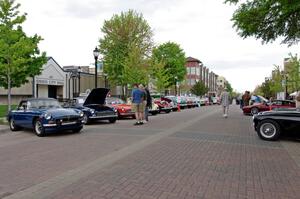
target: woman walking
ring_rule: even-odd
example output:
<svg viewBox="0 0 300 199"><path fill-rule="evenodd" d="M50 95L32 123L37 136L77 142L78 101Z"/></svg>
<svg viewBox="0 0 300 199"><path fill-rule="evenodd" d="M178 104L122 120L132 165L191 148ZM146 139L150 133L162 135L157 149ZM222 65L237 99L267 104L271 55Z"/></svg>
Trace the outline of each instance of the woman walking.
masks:
<svg viewBox="0 0 300 199"><path fill-rule="evenodd" d="M226 118L228 117L228 113L230 101L230 98L229 93L228 93L226 88L224 88L223 92L221 94L220 98L223 111L223 117Z"/></svg>

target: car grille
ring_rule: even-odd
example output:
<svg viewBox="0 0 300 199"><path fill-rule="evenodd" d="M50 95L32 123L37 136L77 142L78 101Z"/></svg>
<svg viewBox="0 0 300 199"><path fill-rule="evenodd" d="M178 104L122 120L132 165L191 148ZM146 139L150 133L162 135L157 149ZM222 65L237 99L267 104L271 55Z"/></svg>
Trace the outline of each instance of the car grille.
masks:
<svg viewBox="0 0 300 199"><path fill-rule="evenodd" d="M98 112L97 111L96 116L108 116L115 115L115 113L113 112Z"/></svg>
<svg viewBox="0 0 300 199"><path fill-rule="evenodd" d="M67 123L74 122L78 121L79 117L77 116L64 116L66 117L62 117L56 120L58 124L59 123Z"/></svg>

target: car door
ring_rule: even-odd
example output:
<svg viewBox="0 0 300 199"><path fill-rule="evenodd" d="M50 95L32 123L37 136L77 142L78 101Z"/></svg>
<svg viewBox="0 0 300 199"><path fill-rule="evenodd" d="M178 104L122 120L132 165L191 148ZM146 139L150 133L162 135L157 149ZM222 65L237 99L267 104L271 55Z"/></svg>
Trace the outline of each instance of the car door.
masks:
<svg viewBox="0 0 300 199"><path fill-rule="evenodd" d="M24 118L23 116L24 121L22 122L24 122L24 126L30 128L34 125L32 123L33 121L33 117L38 114L36 112L34 109L34 107L33 107L31 102L29 101L27 101L26 106L26 108L24 112Z"/></svg>
<svg viewBox="0 0 300 199"><path fill-rule="evenodd" d="M16 125L18 126L25 127L25 111L27 107L27 101L21 101L16 111L14 111L14 115L13 118L15 122Z"/></svg>

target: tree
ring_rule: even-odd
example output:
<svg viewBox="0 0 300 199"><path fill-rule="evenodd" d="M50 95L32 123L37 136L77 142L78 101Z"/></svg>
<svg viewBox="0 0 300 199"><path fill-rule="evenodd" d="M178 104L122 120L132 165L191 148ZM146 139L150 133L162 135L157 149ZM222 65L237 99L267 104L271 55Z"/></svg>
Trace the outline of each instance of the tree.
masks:
<svg viewBox="0 0 300 199"><path fill-rule="evenodd" d="M208 92L209 88L208 90L208 86L207 88L204 83L205 82L200 81L196 82L196 84L192 87L190 91L191 91L191 93L197 96L201 96Z"/></svg>
<svg viewBox="0 0 300 199"><path fill-rule="evenodd" d="M15 5L14 0L0 0L0 87L3 87L8 90L8 110L11 110L11 89L14 87L19 87L24 83L28 82L28 77L32 77L36 75L40 74L43 64L47 61L45 52L41 53L40 52L38 47L38 43L43 39L37 35L30 37L23 32L21 24L26 20L26 14L20 15L18 9L20 7L20 3Z"/></svg>
<svg viewBox="0 0 300 199"><path fill-rule="evenodd" d="M297 55L293 56L294 55L290 54L290 59L289 57L288 61L286 65L285 72L284 76L285 74L286 80L285 78L286 83L290 90L288 91L292 92L300 90L300 59L298 59Z"/></svg>
<svg viewBox="0 0 300 199"><path fill-rule="evenodd" d="M269 86L271 93L272 96L275 96L276 94L277 93L283 91L282 80L283 79L282 76L282 71L280 70L280 66L275 65L274 68L274 70L272 72L272 77L270 82L269 80ZM271 97L270 95L269 97Z"/></svg>
<svg viewBox="0 0 300 199"><path fill-rule="evenodd" d="M228 81L225 86L226 86L227 90L231 95L233 91L233 89L230 83Z"/></svg>
<svg viewBox="0 0 300 199"><path fill-rule="evenodd" d="M100 51L103 55L103 58L106 64L104 70L108 75L112 83L115 85L127 86L129 80L131 75L130 72L138 70L143 70L137 73L145 74L143 72L145 65L143 60L149 58L152 50L153 44L152 38L153 34L151 29L147 22L142 15L132 10L127 11L129 12L123 12L119 15L115 15L109 20L105 20L103 27L101 29L104 35L99 41L100 43Z"/></svg>
<svg viewBox="0 0 300 199"><path fill-rule="evenodd" d="M264 0L249 0L245 1L237 0L226 0L225 3L235 4L239 4L238 9L234 13L232 19L234 26L237 30L239 35L243 38L253 36L257 39L262 39L262 43L267 43L272 42L279 37L283 37L282 43L286 44L291 45L298 43L300 38L300 1L284 0L274 0L270 1Z"/></svg>
<svg viewBox="0 0 300 199"><path fill-rule="evenodd" d="M164 80L166 80L165 85L167 89L171 86L176 84L176 78L177 76L177 81L180 82L184 80L186 73L186 69L185 64L186 60L184 51L182 50L178 44L171 42L167 42L153 49L153 53L152 58L156 64L157 63L163 64L163 68ZM160 78L157 76L159 75L154 73L153 75L156 79Z"/></svg>

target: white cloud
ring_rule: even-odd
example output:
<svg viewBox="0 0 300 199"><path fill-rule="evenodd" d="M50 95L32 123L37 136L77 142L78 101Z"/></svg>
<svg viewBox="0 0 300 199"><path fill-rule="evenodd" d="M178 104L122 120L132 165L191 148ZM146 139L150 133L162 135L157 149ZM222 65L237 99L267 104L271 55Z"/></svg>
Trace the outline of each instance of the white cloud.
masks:
<svg viewBox="0 0 300 199"><path fill-rule="evenodd" d="M99 39L102 35L100 30L104 21L109 19L115 14L132 9L142 13L154 31L154 41L158 44L170 41L180 44L187 56L191 56L199 59L213 71L227 78L234 88L240 91L250 90L263 81L265 76L269 76L274 64L278 65L282 65L284 57L287 57L290 52L294 54L298 52L298 46L294 46L289 48L276 42L272 44L262 45L260 41L250 38L244 40L238 36L236 32L232 27L231 17L235 7L223 4L223 1L217 0L188 0L184 1L176 0L134 0L130 1L118 0L38 0L17 0L21 5L21 10L28 13L27 20L24 25L25 31L29 34L40 34L44 39L40 46L42 50L47 52L48 56L52 56L61 65L87 65L93 62L93 58L92 51L97 44Z"/></svg>

